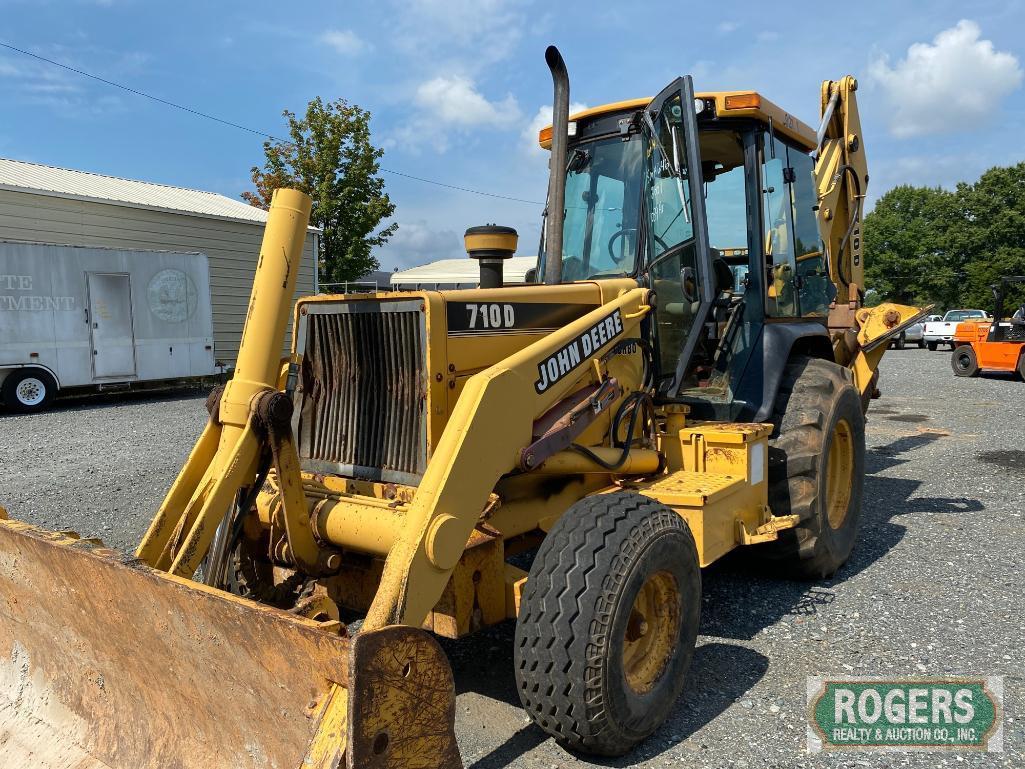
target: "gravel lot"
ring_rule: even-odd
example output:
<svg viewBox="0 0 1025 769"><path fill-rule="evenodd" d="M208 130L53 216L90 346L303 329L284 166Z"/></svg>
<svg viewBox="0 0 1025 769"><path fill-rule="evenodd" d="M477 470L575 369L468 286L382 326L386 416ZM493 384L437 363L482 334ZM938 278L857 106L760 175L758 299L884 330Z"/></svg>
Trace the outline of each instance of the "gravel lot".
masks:
<svg viewBox="0 0 1025 769"><path fill-rule="evenodd" d="M444 643L453 661L458 692L457 729L464 761L472 769L613 767L850 767L1025 766L1025 699L1022 695L1025 627L1023 519L1025 497L1025 384L1006 377L958 379L951 374L948 353L911 349L888 353L882 371L883 398L873 403L867 430L869 449L861 540L850 563L833 579L816 585L772 579L734 558L705 571L702 633L687 687L666 725L628 758L594 764L568 754L525 721L513 686L511 623L464 641ZM203 393L190 392L159 396L116 396L62 403L50 413L28 417L0 413L0 500L16 517L50 528L73 529L123 549L133 548L204 423ZM807 675L906 676L918 674L1001 674L1005 676L1005 752L1001 754L891 753L805 754L804 684Z"/></svg>

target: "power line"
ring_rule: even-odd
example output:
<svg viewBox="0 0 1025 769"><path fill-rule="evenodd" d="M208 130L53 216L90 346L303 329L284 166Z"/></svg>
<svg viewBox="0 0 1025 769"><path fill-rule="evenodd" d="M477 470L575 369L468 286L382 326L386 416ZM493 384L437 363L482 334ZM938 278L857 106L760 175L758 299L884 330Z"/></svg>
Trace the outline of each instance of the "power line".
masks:
<svg viewBox="0 0 1025 769"><path fill-rule="evenodd" d="M127 86L70 66L0 41L0 46L19 53L102 83L174 108L232 127L277 141L283 141L272 135L193 109L183 105L160 98Z"/></svg>
<svg viewBox="0 0 1025 769"><path fill-rule="evenodd" d="M271 134L236 123L150 94L60 62L0 41L0 46L7 49L121 90L188 113L280 143L286 143L284 140ZM441 187L478 195L534 205L543 206L542 202L524 199L483 191L430 179L383 167L379 167L382 172Z"/></svg>
<svg viewBox="0 0 1025 769"><path fill-rule="evenodd" d="M443 187L484 196L541 206L544 206L543 202L524 199L487 192L440 182L389 169L381 167L380 170L387 173Z"/></svg>

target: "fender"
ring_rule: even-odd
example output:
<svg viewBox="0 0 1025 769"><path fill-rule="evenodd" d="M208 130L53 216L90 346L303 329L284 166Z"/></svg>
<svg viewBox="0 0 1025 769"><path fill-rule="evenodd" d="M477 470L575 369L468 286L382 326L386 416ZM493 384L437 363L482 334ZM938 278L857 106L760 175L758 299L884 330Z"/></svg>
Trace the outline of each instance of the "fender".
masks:
<svg viewBox="0 0 1025 769"><path fill-rule="evenodd" d="M31 363L20 363L0 364L0 384L4 381L8 375L18 370L25 369L38 369L47 372L54 380L57 384L58 392L61 388L60 380L56 372L47 366L37 363Z"/></svg>
<svg viewBox="0 0 1025 769"><path fill-rule="evenodd" d="M833 361L834 356L828 330L822 322L808 321L764 324L746 368L739 380L740 386L736 394L737 401L744 403L738 415L738 421L766 422L771 420L772 411L780 385L783 371L793 355L798 354Z"/></svg>

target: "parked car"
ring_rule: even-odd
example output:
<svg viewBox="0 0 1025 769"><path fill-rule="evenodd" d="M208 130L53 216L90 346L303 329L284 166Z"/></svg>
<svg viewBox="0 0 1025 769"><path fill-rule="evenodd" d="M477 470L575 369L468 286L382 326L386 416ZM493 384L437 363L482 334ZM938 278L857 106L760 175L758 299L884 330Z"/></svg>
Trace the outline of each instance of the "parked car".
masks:
<svg viewBox="0 0 1025 769"><path fill-rule="evenodd" d="M929 350L935 351L940 344L948 344L952 350L955 346L954 337L958 323L967 320L982 320L989 319L989 314L985 310L971 309L948 310L941 320L924 323L923 335L924 341Z"/></svg>
<svg viewBox="0 0 1025 769"><path fill-rule="evenodd" d="M892 340L890 344L897 349L903 349L909 344L916 344L920 348L925 348L926 344L924 337L924 327L925 323L937 321L941 320L941 315L928 315L923 320L910 326L904 331Z"/></svg>

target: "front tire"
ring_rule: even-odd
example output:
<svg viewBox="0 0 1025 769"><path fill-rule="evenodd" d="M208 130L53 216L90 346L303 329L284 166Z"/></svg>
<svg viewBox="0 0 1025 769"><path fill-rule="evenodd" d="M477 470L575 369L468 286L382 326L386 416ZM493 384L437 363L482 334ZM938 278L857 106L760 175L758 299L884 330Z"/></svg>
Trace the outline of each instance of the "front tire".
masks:
<svg viewBox="0 0 1025 769"><path fill-rule="evenodd" d="M786 366L773 414L774 427L769 444L769 505L775 515L797 514L800 518L798 527L780 532L779 540L762 546L763 554L799 578L819 579L831 576L848 560L856 541L860 522L864 473L865 447L864 420L859 393L853 384L849 370L829 361L800 356Z"/></svg>
<svg viewBox="0 0 1025 769"><path fill-rule="evenodd" d="M599 755L621 756L661 726L680 693L693 655L700 615L701 582L697 551L690 529L680 515L656 501L634 493L619 492L588 497L576 503L557 522L540 547L529 574L517 619L515 646L515 675L522 705L533 721L566 748Z"/></svg>
<svg viewBox="0 0 1025 769"><path fill-rule="evenodd" d="M955 348L951 356L951 365L955 375L961 377L973 377L977 376L979 372L979 368L976 354L973 347L969 344L965 344Z"/></svg>
<svg viewBox="0 0 1025 769"><path fill-rule="evenodd" d="M43 411L49 406L57 392L57 383L49 373L41 369L25 368L13 371L3 381L0 391L0 397L9 410L16 413L28 414Z"/></svg>

